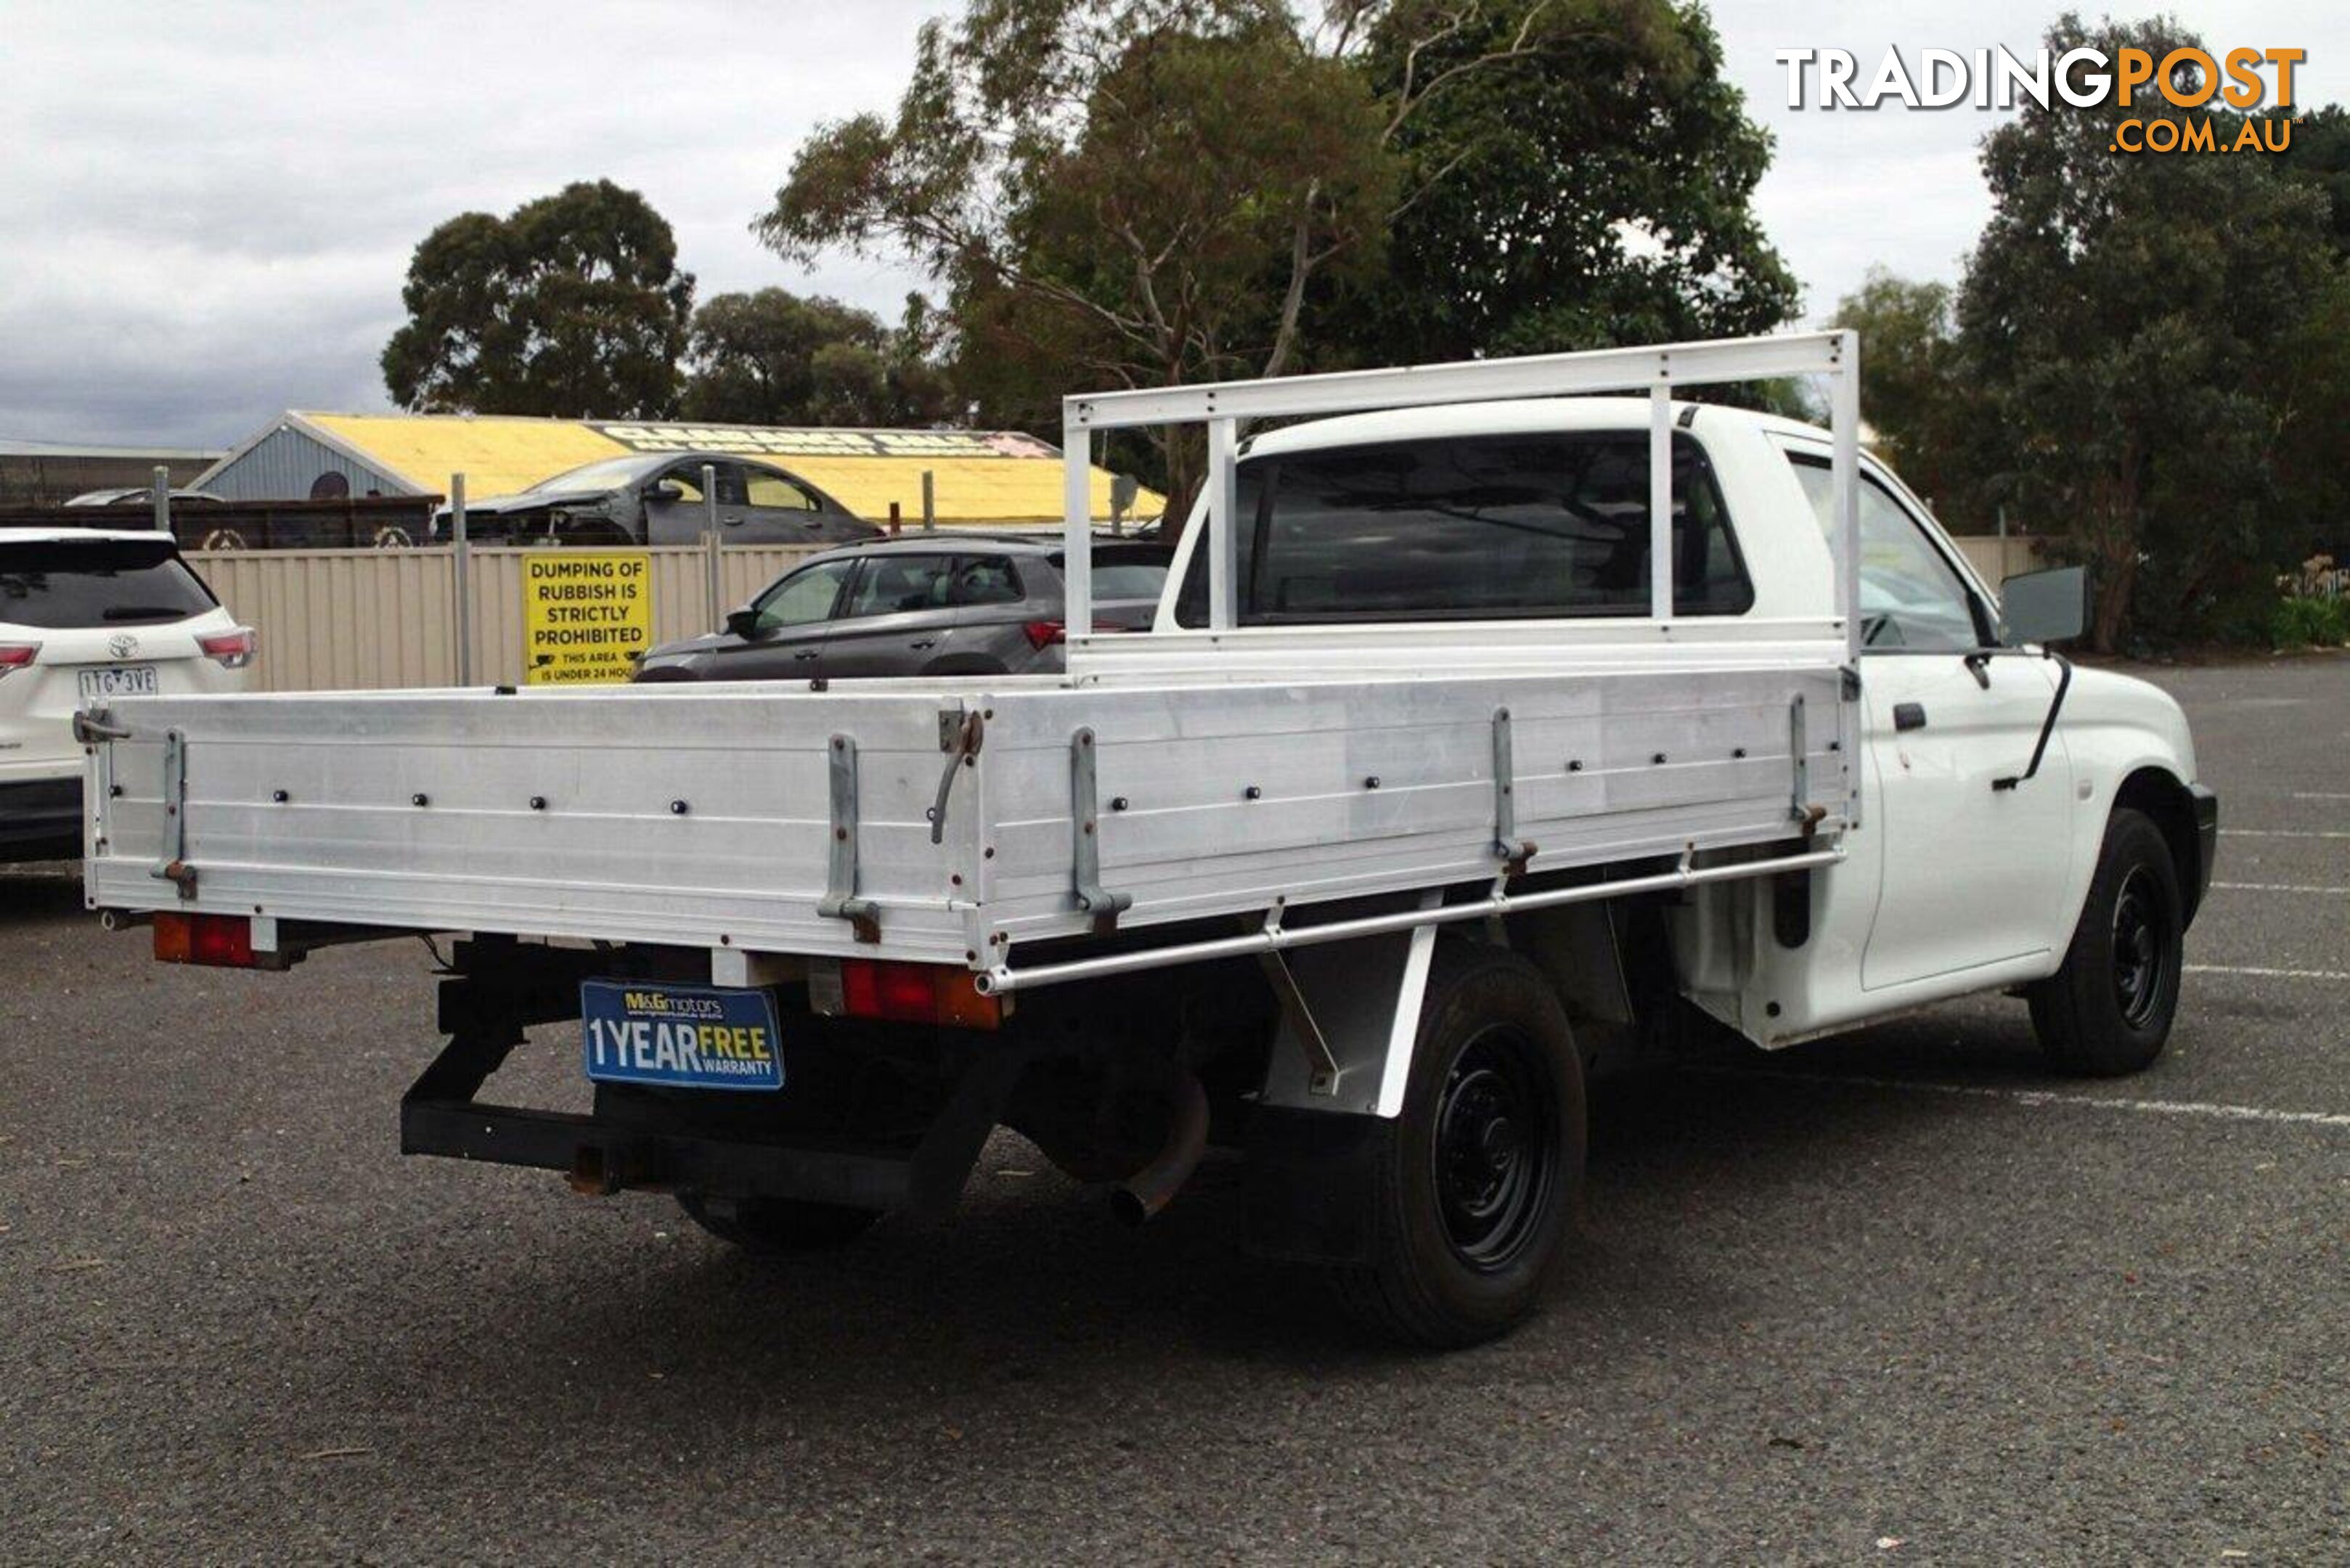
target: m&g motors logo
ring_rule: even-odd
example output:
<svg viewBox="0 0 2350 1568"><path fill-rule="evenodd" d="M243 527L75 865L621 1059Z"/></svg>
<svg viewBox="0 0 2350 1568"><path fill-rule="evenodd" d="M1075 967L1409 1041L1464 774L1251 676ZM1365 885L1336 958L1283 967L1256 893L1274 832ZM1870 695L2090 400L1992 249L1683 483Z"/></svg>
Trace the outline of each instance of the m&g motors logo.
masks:
<svg viewBox="0 0 2350 1568"><path fill-rule="evenodd" d="M1939 48L1916 50L1916 67L1890 46L1865 82L1853 53L1839 49L1782 49L1773 56L1786 72L1789 109L1866 110L1894 103L1911 109L2015 109L2027 100L2044 109L2059 102L2075 109L2232 109L2246 118L2227 128L2207 115L2180 119L2139 116L2122 119L2115 128L2110 150L2120 153L2223 152L2283 152L2290 147L2294 70L2307 57L2304 48L2238 47L2219 53L2187 46L2160 54L2129 47L2108 52L2085 47L2057 53L2044 47L2026 60L2002 47L1966 52Z"/></svg>

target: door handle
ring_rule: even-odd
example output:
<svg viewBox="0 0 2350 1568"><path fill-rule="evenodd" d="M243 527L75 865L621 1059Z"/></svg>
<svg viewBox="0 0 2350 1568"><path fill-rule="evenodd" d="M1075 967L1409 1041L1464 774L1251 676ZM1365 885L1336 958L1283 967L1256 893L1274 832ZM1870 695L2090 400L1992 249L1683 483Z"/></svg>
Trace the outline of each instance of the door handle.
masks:
<svg viewBox="0 0 2350 1568"><path fill-rule="evenodd" d="M816 659L819 657L820 649L810 649L798 650L794 655L795 659L804 660Z"/></svg>
<svg viewBox="0 0 2350 1568"><path fill-rule="evenodd" d="M918 650L930 649L935 645L935 639L921 639L913 641L909 644L910 649Z"/></svg>
<svg viewBox="0 0 2350 1568"><path fill-rule="evenodd" d="M727 526L740 526L744 521L741 516L722 516L722 523Z"/></svg>
<svg viewBox="0 0 2350 1568"><path fill-rule="evenodd" d="M1893 711L1894 723L1897 732L1905 732L1925 728L1927 724L1927 715L1922 704L1916 702L1896 703Z"/></svg>

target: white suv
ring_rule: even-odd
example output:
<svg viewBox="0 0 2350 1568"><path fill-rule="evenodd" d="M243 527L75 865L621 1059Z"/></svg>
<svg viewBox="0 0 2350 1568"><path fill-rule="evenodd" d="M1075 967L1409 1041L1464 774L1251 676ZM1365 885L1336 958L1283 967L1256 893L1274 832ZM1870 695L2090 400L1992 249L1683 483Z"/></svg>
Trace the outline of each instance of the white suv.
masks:
<svg viewBox="0 0 2350 1568"><path fill-rule="evenodd" d="M111 697L139 694L230 691L243 689L258 643L255 632L236 623L180 556L172 538L152 532L0 526L0 860L77 856L82 847L82 753L70 731L73 713Z"/></svg>

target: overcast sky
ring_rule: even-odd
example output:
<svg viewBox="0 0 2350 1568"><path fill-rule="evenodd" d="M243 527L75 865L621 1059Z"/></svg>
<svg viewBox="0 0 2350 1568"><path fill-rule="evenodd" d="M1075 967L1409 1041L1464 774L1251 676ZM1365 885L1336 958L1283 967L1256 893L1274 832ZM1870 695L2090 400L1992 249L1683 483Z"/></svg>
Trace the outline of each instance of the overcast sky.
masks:
<svg viewBox="0 0 2350 1568"><path fill-rule="evenodd" d="M402 315L398 296L411 250L434 224L465 209L503 213L573 180L607 177L642 192L671 222L702 296L772 284L837 296L889 316L919 277L893 265L841 255L809 272L785 267L747 234L814 123L896 102L920 18L960 7L924 1L653 4L650 0L407 0L400 5L0 1L0 437L227 445L286 407L368 410L387 406L376 358ZM1911 275L1953 277L1987 211L1973 146L1993 118L1981 111L1790 112L1777 48L1846 47L1870 70L1886 47L2032 49L2059 0L1715 0L1731 72L1779 145L1757 202L1767 229L1805 286L1807 309L1824 313L1877 261ZM2306 48L2296 97L2304 107L2350 97L2350 23L2337 0L2180 0L2172 9L2214 44Z"/></svg>

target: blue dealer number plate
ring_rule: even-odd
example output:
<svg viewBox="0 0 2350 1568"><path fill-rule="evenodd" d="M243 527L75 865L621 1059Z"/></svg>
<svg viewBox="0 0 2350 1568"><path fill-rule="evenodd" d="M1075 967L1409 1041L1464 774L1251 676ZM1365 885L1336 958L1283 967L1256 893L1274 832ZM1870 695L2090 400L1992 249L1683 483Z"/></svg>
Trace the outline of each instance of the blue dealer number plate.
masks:
<svg viewBox="0 0 2350 1568"><path fill-rule="evenodd" d="M590 1080L673 1087L773 1091L784 1086L779 1034L772 996L764 991L588 980L581 987L585 1069Z"/></svg>

